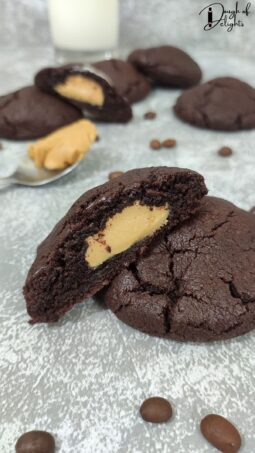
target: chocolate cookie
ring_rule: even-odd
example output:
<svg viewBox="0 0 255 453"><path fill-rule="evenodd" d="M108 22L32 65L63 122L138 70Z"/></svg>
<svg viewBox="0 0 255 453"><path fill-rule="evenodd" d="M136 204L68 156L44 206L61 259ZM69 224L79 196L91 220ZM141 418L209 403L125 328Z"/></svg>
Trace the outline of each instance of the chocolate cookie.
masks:
<svg viewBox="0 0 255 453"><path fill-rule="evenodd" d="M128 60L155 83L157 85L161 85L171 87L175 87L186 88L195 85L200 81L202 74L198 64L186 53L180 49L166 45L164 46L145 49L139 49L134 51L129 55Z"/></svg>
<svg viewBox="0 0 255 453"><path fill-rule="evenodd" d="M137 102L143 99L148 95L151 90L151 85L148 80L141 73L137 71L133 65L129 63L122 60L116 59L112 59L108 60L104 60L96 63L92 66L104 73L108 77L110 82L116 89L119 94L125 98L131 103Z"/></svg>
<svg viewBox="0 0 255 453"><path fill-rule="evenodd" d="M201 204L200 211L192 218L162 238L157 239L143 257L138 258L137 262L122 270L109 287L104 296L107 306L124 322L148 334L184 341L205 341L229 338L243 334L255 327L255 217L224 200L210 197L205 197Z"/></svg>
<svg viewBox="0 0 255 453"><path fill-rule="evenodd" d="M0 97L0 137L14 140L23 139L32 139L41 137L61 127L71 123L81 118L82 114L79 109L55 97L43 92L34 86L29 86Z"/></svg>
<svg viewBox="0 0 255 453"><path fill-rule="evenodd" d="M197 126L210 129L232 131L246 129L251 129L255 127L255 90L249 85L237 79L230 77L223 77L214 79L206 83L186 91L178 98L174 110L181 119L187 122Z"/></svg>
<svg viewBox="0 0 255 453"><path fill-rule="evenodd" d="M53 68L46 68L39 71L35 77L35 84L41 89L54 95L59 96L74 105L82 109L85 116L98 121L109 122L128 122L132 117L132 110L128 101L118 94L116 89L107 81L104 74L100 73L93 68L88 69L79 63L74 65L69 65Z"/></svg>
<svg viewBox="0 0 255 453"><path fill-rule="evenodd" d="M164 167L154 167L130 171L106 183L87 192L74 204L66 215L57 225L37 250L37 256L28 274L24 290L28 312L34 322L54 322L74 305L97 292L112 281L121 267L134 261L153 239L164 231L169 230L187 218L198 209L202 197L207 192L202 175L189 170Z"/></svg>

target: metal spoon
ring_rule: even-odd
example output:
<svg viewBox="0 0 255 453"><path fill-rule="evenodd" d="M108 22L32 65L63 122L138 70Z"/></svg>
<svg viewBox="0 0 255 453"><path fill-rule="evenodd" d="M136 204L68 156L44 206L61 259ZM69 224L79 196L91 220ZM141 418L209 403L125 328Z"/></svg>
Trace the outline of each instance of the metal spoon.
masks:
<svg viewBox="0 0 255 453"><path fill-rule="evenodd" d="M28 156L24 156L20 161L16 169L13 174L7 177L0 178L0 189L12 185L16 184L18 185L35 187L45 185L54 181L55 181L68 174L72 171L78 166L81 161L79 161L72 165L62 170L49 170L35 167L34 163Z"/></svg>

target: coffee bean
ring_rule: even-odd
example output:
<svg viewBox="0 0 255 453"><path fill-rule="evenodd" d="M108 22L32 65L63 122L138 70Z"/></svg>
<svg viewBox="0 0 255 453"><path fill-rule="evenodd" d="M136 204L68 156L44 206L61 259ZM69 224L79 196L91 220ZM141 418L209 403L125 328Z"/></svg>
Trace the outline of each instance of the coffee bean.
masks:
<svg viewBox="0 0 255 453"><path fill-rule="evenodd" d="M176 140L174 139L169 139L171 138L167 139L162 142L162 146L166 148L170 148L176 146Z"/></svg>
<svg viewBox="0 0 255 453"><path fill-rule="evenodd" d="M47 432L41 431L32 431L23 434L18 440L15 447L17 453L55 453L55 441L52 435Z"/></svg>
<svg viewBox="0 0 255 453"><path fill-rule="evenodd" d="M172 408L170 403L165 399L161 397L151 397L143 402L140 408L140 413L143 419L148 422L155 423L163 423L168 421L172 416Z"/></svg>
<svg viewBox="0 0 255 453"><path fill-rule="evenodd" d="M115 179L115 178L123 175L125 173L121 171L115 171L110 173L109 172L108 179L110 180Z"/></svg>
<svg viewBox="0 0 255 453"><path fill-rule="evenodd" d="M150 141L150 147L154 150L159 150L161 147L161 143L158 139L154 139Z"/></svg>
<svg viewBox="0 0 255 453"><path fill-rule="evenodd" d="M255 206L250 209L250 213L255 214Z"/></svg>
<svg viewBox="0 0 255 453"><path fill-rule="evenodd" d="M150 111L146 112L144 115L144 119L148 119L151 120L156 118L156 112Z"/></svg>
<svg viewBox="0 0 255 453"><path fill-rule="evenodd" d="M218 154L222 157L228 157L232 155L233 154L233 150L229 147L223 147L218 150Z"/></svg>
<svg viewBox="0 0 255 453"><path fill-rule="evenodd" d="M98 142L100 141L100 137L101 136L97 135L95 141Z"/></svg>
<svg viewBox="0 0 255 453"><path fill-rule="evenodd" d="M209 414L201 422L200 427L201 431L204 436L213 446L219 450L224 453L237 453L241 446L241 438L239 433L237 430L228 420L221 416L213 414Z"/></svg>

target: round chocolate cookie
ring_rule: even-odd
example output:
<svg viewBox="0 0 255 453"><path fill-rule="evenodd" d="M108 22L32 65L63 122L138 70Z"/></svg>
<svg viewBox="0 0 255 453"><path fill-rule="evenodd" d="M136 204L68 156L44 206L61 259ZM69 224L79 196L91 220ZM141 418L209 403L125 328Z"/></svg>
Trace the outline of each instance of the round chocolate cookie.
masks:
<svg viewBox="0 0 255 453"><path fill-rule="evenodd" d="M134 51L129 55L128 60L130 62L139 70L152 80L157 85L161 85L171 87L177 87L186 88L197 84L201 78L202 74L198 64L186 53L182 50L172 46L165 45L165 46L143 49L139 49Z"/></svg>
<svg viewBox="0 0 255 453"><path fill-rule="evenodd" d="M29 86L0 97L0 137L14 140L33 139L41 137L61 127L80 119L82 115L79 109L67 103L62 100L41 91L35 86Z"/></svg>
<svg viewBox="0 0 255 453"><path fill-rule="evenodd" d="M232 131L246 129L251 129L255 127L255 90L249 85L237 79L230 77L217 78L184 92L177 100L174 110L179 117L183 120L194 125L205 128L219 130Z"/></svg>
<svg viewBox="0 0 255 453"><path fill-rule="evenodd" d="M143 99L148 95L151 90L151 85L147 79L139 72L135 68L132 64L118 59L112 59L108 60L104 60L96 63L92 66L101 71L109 77L110 81L120 95L127 99L130 103L134 103Z"/></svg>
<svg viewBox="0 0 255 453"><path fill-rule="evenodd" d="M104 295L107 306L123 321L131 326L149 334L184 341L205 341L229 338L243 334L255 327L255 217L224 200L211 197L206 197L198 214L162 239L157 239L149 251L135 263L122 270L118 276L114 279Z"/></svg>

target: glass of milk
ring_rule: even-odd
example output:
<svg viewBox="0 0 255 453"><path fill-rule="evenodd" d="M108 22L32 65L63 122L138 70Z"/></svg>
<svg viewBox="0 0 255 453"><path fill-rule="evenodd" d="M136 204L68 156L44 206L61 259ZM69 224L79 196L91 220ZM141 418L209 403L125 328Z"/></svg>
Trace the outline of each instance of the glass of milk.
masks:
<svg viewBox="0 0 255 453"><path fill-rule="evenodd" d="M48 7L50 26L52 38L56 53L56 58L60 63L81 61L84 62L90 62L111 57L117 49L118 45L119 27L119 15L118 0L48 0Z"/></svg>

